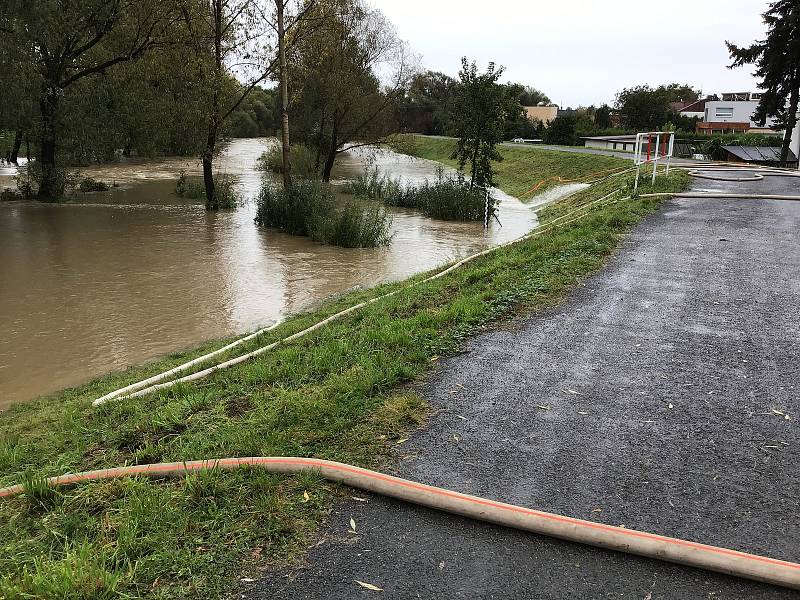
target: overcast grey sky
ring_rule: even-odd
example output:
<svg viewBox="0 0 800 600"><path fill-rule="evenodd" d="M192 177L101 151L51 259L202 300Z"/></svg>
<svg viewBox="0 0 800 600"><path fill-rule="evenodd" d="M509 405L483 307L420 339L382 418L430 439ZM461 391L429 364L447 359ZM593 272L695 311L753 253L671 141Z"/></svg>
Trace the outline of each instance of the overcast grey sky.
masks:
<svg viewBox="0 0 800 600"><path fill-rule="evenodd" d="M764 27L760 16L769 3L765 0L673 0L669 3L627 0L593 1L589 0L370 0L395 24L399 35L421 56L423 67L456 75L462 54L484 66L490 59L506 67L504 79L532 85L544 91L554 102L567 106L612 103L617 90L637 84L688 83L706 93L754 90L757 85L749 67L732 70L725 68L729 61L724 43L726 39L742 45L764 37Z"/></svg>

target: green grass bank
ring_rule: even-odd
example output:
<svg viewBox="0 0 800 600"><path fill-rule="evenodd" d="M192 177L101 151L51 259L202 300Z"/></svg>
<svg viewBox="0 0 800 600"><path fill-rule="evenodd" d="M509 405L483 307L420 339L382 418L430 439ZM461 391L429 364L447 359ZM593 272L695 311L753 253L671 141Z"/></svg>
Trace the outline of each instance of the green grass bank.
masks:
<svg viewBox="0 0 800 600"><path fill-rule="evenodd" d="M574 285L601 267L627 230L660 205L657 198L596 205L590 216L521 243L493 252L442 278L401 291L289 345L195 383L177 386L142 398L112 402L92 409L91 400L117 387L155 373L224 344L222 340L0 412L0 486L27 481L31 493L0 502L0 597L6 599L225 598L235 591L238 580L271 565L290 564L303 556L334 500L348 491L312 476L280 477L252 470L202 473L178 480L124 479L59 490L42 489L40 477L111 466L232 456L291 455L331 459L379 469L391 468L391 454L411 431L423 425L429 407L411 386L435 365L437 357L458 350L467 336L517 314L534 312L559 303ZM510 194L547 171L571 174L586 168L583 155L562 154L562 171L548 164L523 178L524 170L537 164L538 149L507 153L499 183ZM404 282L344 295L311 313L298 315L238 351L244 352L304 328L345 307L408 284ZM631 182L623 177L606 181L549 207L540 216L544 224ZM687 186L688 176L675 170L669 179L658 179L656 191L677 191Z"/></svg>
<svg viewBox="0 0 800 600"><path fill-rule="evenodd" d="M631 165L631 161L621 158L601 155L572 153L544 149L533 146L508 146L498 145L497 148L503 160L494 164L495 170L495 185L507 193L524 201L530 199L535 193L528 191L538 183L544 181L536 192L540 192L560 183L556 178L560 177L566 180L573 180L586 177L598 172L623 168ZM404 135L399 146L400 150L414 156L440 162L456 168L458 163L451 157L457 141L453 138Z"/></svg>

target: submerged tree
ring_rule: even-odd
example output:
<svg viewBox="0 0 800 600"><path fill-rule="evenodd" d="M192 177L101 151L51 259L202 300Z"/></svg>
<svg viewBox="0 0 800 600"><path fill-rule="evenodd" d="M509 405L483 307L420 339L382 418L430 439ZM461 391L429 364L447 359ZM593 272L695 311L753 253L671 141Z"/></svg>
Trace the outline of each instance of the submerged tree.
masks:
<svg viewBox="0 0 800 600"><path fill-rule="evenodd" d="M39 164L41 171L38 194L41 199L57 199L63 191L56 165L60 109L66 90L88 77L104 72L118 64L138 58L155 45L164 40L177 15L174 4L168 0L83 0L79 2L63 2L51 0L5 0L0 5L0 45L21 48L37 75L39 82L38 98L39 118Z"/></svg>
<svg viewBox="0 0 800 600"><path fill-rule="evenodd" d="M755 75L761 78L760 86L763 91L759 104L754 115L754 120L763 125L769 117L774 119L776 129L785 129L781 153L781 165L787 164L792 135L797 122L798 102L800 98L800 3L796 0L781 0L772 3L763 15L764 22L768 27L766 40L758 41L748 47L741 47L726 41L733 62L730 68L751 64L756 66Z"/></svg>
<svg viewBox="0 0 800 600"><path fill-rule="evenodd" d="M293 128L299 140L315 151L317 167L324 181L329 181L336 157L341 153L359 146L381 143L397 129L393 111L396 99L402 95L412 74L412 64L405 45L398 39L394 30L379 11L370 8L360 0L319 0L308 14L308 20L292 37L291 61L293 69L290 79L292 96Z"/></svg>
<svg viewBox="0 0 800 600"><path fill-rule="evenodd" d="M459 138L453 155L462 170L469 162L471 179L470 186L493 186L493 174L492 161L499 161L503 158L496 149L496 144L502 141L506 120L518 112L519 104L510 88L497 82L505 69L496 67L490 62L486 73L479 73L475 62L470 64L464 56L459 74L460 81L455 98L452 119L455 125L455 134Z"/></svg>
<svg viewBox="0 0 800 600"><path fill-rule="evenodd" d="M188 42L195 47L198 55L207 55L208 59L200 62L198 77L207 94L205 143L201 158L205 193L205 205L207 210L216 210L220 208L214 181L213 160L221 130L226 120L258 85L270 76L274 68L274 61L269 58L266 17L255 0L183 0L182 15L189 33ZM246 81L242 84L234 77L237 72Z"/></svg>

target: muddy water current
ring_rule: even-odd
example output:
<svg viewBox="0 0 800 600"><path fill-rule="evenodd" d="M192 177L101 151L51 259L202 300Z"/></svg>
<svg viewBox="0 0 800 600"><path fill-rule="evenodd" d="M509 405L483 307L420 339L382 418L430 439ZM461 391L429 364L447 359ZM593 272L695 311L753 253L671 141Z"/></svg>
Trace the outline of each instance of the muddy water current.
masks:
<svg viewBox="0 0 800 600"><path fill-rule="evenodd" d="M83 194L65 203L0 202L0 408L47 393L214 338L247 332L297 311L307 310L336 294L403 278L524 234L536 224L536 213L511 197L502 196L499 218L485 233L481 224L444 222L427 218L412 210L393 209L393 238L390 247L373 249L341 249L254 226L255 196L265 175L256 169L256 159L273 141L268 139L232 140L217 160L217 170L238 176L238 185L246 203L236 210L209 214L200 203L179 198L174 192L178 172L200 173L197 161L185 158L135 160L83 168L82 173L118 186L107 192ZM437 164L381 150L372 158L382 171L411 183L434 177ZM341 157L333 176L341 182L362 171L368 154L363 151ZM13 168L0 167L0 188L12 186Z"/></svg>

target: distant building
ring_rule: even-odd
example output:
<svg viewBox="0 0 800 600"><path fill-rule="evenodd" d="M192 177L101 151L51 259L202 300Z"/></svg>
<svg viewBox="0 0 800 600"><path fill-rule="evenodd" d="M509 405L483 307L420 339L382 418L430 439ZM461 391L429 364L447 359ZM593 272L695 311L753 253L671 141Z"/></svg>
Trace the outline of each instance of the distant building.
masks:
<svg viewBox="0 0 800 600"><path fill-rule="evenodd" d="M636 143L636 135L616 135L612 136L600 136L586 137L582 138L585 142L585 147L590 148L609 150L628 151L634 152Z"/></svg>
<svg viewBox="0 0 800 600"><path fill-rule="evenodd" d="M763 126L756 123L753 118L761 97L761 93L737 92L735 93L722 93L722 100L708 100L704 102L703 121L696 124L696 133L706 134L743 133L758 133L774 135L779 134L771 128L773 120L769 118Z"/></svg>
<svg viewBox="0 0 800 600"><path fill-rule="evenodd" d="M552 120L556 118L558 110L558 106L527 106L522 108L524 108L527 114L529 120L542 122L543 124L548 125Z"/></svg>
<svg viewBox="0 0 800 600"><path fill-rule="evenodd" d="M689 103L681 103L684 105L676 110L680 115L690 118L695 118L704 119L706 103L709 99L702 99L695 102Z"/></svg>

